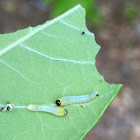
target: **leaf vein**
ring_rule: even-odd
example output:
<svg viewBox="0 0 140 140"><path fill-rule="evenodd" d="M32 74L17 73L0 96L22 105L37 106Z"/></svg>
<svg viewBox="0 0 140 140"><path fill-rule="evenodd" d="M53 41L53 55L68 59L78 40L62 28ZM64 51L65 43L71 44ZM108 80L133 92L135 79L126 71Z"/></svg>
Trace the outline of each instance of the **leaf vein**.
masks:
<svg viewBox="0 0 140 140"><path fill-rule="evenodd" d="M6 66L12 70L13 71L17 73L20 77L29 82L34 83L34 82L25 77L22 73L10 65L5 62L6 61L0 60L0 63L4 64Z"/></svg>
<svg viewBox="0 0 140 140"><path fill-rule="evenodd" d="M29 33L30 34L28 34L24 36L18 40L14 42L10 45L0 51L0 56L1 56L8 52L14 48L18 45L29 39L31 37L37 33L43 30L48 27L57 22L65 17L69 16L73 11L75 11L80 8L80 5L77 5L77 6L71 9L67 12L52 20L46 23L41 26L40 26L35 30L30 33L31 30L31 28L28 30L30 30Z"/></svg>
<svg viewBox="0 0 140 140"><path fill-rule="evenodd" d="M67 59L61 58L57 58L49 56L38 51L28 47L29 46L26 46L22 44L20 46L25 49L29 51L39 55L46 58L54 61L58 61L70 63L76 64L87 65L94 65L95 63L94 62L84 61L79 61Z"/></svg>
<svg viewBox="0 0 140 140"><path fill-rule="evenodd" d="M61 23L77 31L81 32L81 30L73 26L62 20L60 20L60 24ZM85 32L87 34L91 36L95 36L94 35L93 33Z"/></svg>

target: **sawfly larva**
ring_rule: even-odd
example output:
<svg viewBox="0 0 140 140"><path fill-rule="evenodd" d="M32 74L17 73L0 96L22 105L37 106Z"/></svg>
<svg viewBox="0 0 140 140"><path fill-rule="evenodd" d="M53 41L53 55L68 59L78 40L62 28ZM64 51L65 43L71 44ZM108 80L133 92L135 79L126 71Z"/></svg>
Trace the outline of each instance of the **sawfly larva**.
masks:
<svg viewBox="0 0 140 140"><path fill-rule="evenodd" d="M75 104L84 103L90 101L94 99L98 96L100 95L96 92L93 92L93 93L85 95L77 96L68 96L60 98L57 100L56 99L56 103L58 106L62 106L70 104Z"/></svg>
<svg viewBox="0 0 140 140"><path fill-rule="evenodd" d="M63 116L67 115L68 111L67 113L67 109L64 109L60 107L54 107L46 105L41 105L29 104L28 106L27 104L27 109L31 111L39 111L51 113L57 116Z"/></svg>

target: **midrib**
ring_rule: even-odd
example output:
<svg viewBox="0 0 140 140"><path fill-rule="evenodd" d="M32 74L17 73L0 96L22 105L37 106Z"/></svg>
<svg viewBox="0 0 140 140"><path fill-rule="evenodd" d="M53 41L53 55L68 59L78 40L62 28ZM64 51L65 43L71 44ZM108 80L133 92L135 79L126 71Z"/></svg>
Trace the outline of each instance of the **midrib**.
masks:
<svg viewBox="0 0 140 140"><path fill-rule="evenodd" d="M1 50L0 52L0 56L4 55L5 54L10 51L10 50L14 48L18 45L22 43L26 40L28 39L37 33L43 30L53 24L61 19L62 19L66 16L67 16L73 12L81 7L82 6L78 5L77 6L71 9L65 13L54 19L48 22L41 26L37 29L33 31L25 36L21 38L7 47Z"/></svg>

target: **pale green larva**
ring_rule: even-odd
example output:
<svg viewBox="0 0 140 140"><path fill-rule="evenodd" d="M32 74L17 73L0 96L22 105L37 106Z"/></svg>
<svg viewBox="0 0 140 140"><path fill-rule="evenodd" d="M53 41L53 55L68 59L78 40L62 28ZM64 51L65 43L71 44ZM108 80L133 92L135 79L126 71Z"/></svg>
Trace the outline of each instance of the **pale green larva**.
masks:
<svg viewBox="0 0 140 140"><path fill-rule="evenodd" d="M29 104L28 106L27 104L27 109L31 111L39 111L51 113L57 116L63 116L67 115L67 109L64 109L60 107L54 107L47 105L41 105Z"/></svg>
<svg viewBox="0 0 140 140"><path fill-rule="evenodd" d="M78 104L88 102L94 99L98 96L100 95L96 92L93 92L93 93L85 95L77 96L68 96L60 98L57 100L56 99L56 103L58 106L62 106L70 104Z"/></svg>

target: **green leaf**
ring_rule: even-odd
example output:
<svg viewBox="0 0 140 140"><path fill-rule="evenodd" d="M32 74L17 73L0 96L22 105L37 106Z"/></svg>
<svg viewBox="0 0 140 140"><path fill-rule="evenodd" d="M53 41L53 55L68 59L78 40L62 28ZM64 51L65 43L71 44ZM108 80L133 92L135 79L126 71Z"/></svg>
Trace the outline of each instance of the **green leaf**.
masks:
<svg viewBox="0 0 140 140"><path fill-rule="evenodd" d="M7 102L11 102L15 104L15 106L12 111L0 112L0 139L3 140L44 140L48 139L51 140L60 139L64 140L71 139L75 140L83 138L86 134L97 122L100 119L108 105L111 103L122 87L122 85L108 84L101 75L100 75L95 66L95 58L100 48L99 45L96 44L94 34L88 31L85 24L85 10L79 5L60 16L54 19L36 27L32 27L9 34L0 35L0 104L1 108ZM81 104L65 106L68 111L67 116L59 117L48 113L38 112L33 112L26 109L26 105L31 104L46 104L55 106L55 100L62 96L83 95L88 94L96 90L99 94L99 97L92 101L84 104L84 109L79 105ZM84 35L82 35L82 31L86 31Z"/></svg>

